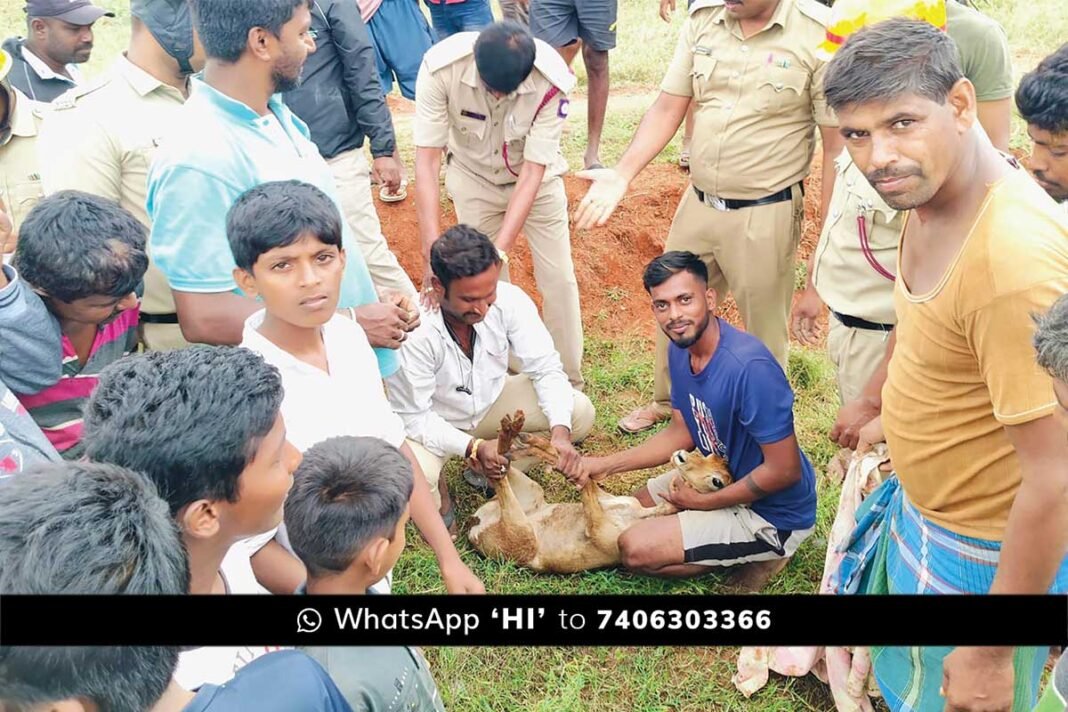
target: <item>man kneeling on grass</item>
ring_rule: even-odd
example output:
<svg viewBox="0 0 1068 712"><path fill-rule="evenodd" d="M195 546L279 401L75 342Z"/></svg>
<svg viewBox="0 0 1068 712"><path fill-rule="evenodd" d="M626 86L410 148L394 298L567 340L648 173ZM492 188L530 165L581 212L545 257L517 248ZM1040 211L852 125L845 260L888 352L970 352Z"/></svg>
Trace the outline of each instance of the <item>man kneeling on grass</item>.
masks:
<svg viewBox="0 0 1068 712"><path fill-rule="evenodd" d="M589 477L599 481L609 475L665 465L675 451L699 449L703 455L714 454L727 460L735 481L719 491L702 494L680 480L673 488L674 470L653 478L634 495L647 507L667 501L682 510L677 515L641 520L618 538L624 566L647 575L683 577L707 573L710 568L790 558L814 529L816 508L814 469L798 446L792 416L793 393L781 367L762 342L714 316L717 293L709 288L707 267L696 254L673 250L651 261L642 276L657 322L670 340L669 364L672 380L672 418L668 427L635 448L604 457L586 457L570 479L581 487Z"/></svg>

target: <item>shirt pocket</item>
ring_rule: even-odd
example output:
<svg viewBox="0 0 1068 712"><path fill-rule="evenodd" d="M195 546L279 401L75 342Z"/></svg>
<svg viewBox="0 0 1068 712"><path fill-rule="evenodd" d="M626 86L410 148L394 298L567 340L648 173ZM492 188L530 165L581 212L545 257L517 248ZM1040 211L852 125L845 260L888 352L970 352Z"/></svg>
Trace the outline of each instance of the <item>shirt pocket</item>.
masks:
<svg viewBox="0 0 1068 712"><path fill-rule="evenodd" d="M461 115L456 124L460 140L463 145L470 147L476 147L481 145L484 139L486 132L486 120Z"/></svg>
<svg viewBox="0 0 1068 712"><path fill-rule="evenodd" d="M715 89L714 75L717 64L717 59L706 54L694 53L691 74L693 98L697 101L706 101L713 96Z"/></svg>
<svg viewBox="0 0 1068 712"><path fill-rule="evenodd" d="M16 224L20 223L44 195L40 179L34 176L15 181L9 185L8 208L12 215Z"/></svg>
<svg viewBox="0 0 1068 712"><path fill-rule="evenodd" d="M809 72L799 69L772 66L761 69L757 76L756 109L761 112L774 114L795 111L807 103L807 91L809 80Z"/></svg>

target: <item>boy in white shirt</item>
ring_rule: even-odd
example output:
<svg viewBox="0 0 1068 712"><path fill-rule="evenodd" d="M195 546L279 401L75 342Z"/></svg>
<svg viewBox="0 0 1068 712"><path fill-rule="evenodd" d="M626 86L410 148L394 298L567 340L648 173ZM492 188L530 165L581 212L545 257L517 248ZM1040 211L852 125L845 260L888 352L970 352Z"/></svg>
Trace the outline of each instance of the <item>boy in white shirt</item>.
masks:
<svg viewBox="0 0 1068 712"><path fill-rule="evenodd" d="M377 437L399 448L421 476L417 459L405 443L403 423L389 405L370 344L351 313L336 311L346 256L341 241L341 218L335 205L319 188L296 181L267 182L246 192L234 203L227 217L227 234L236 265L233 278L243 292L264 302L265 309L248 317L241 345L259 353L281 372L285 394L281 408L293 443L302 451L327 438L344 435ZM463 564L438 511L424 477L418 476L410 501L412 519L436 555L448 593L484 593L481 581ZM274 581L260 581L276 592L293 592L303 581L303 568L295 557L290 557L289 574ZM265 548L273 558L290 556L279 547ZM273 560L268 570L276 573L282 570Z"/></svg>

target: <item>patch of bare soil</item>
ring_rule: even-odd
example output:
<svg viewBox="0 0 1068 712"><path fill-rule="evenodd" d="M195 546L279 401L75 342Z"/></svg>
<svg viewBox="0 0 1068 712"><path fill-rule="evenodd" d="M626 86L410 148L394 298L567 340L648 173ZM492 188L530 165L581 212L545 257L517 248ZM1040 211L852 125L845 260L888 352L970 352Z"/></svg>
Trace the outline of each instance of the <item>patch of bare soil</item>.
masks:
<svg viewBox="0 0 1068 712"><path fill-rule="evenodd" d="M689 185L686 173L671 165L657 164L649 167L638 176L627 196L605 226L582 232L572 231L571 241L585 327L588 334L605 338L617 338L634 335L650 338L656 333L647 298L641 284L641 270L648 261L662 253L673 215L683 192ZM423 271L413 195L418 186L411 185L407 201L392 204L376 203L383 230L392 249L409 275L419 285ZM818 155L813 164L813 175L806 180L806 204L803 235L798 252L798 260L806 260L815 247L818 237L820 175ZM535 287L530 250L522 238L513 250L510 261L511 279L531 295L540 306L541 298ZM588 182L568 175L564 179L570 207L576 206L588 188ZM732 298L721 303L720 313L733 324L743 326ZM455 215L450 206L443 216L442 228L455 224Z"/></svg>

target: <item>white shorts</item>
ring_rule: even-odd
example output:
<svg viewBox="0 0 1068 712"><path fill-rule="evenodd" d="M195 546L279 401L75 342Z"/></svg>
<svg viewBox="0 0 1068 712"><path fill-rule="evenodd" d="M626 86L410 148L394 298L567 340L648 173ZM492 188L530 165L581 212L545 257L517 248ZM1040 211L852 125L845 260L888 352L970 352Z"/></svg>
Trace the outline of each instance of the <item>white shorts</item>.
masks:
<svg viewBox="0 0 1068 712"><path fill-rule="evenodd" d="M792 557L802 542L814 532L814 526L804 530L780 530L747 506L740 505L710 511L682 510L677 515L681 528L685 563L723 567L752 562L766 561ZM672 470L647 481L648 491L657 505L664 502L663 494L668 492L676 471Z"/></svg>

